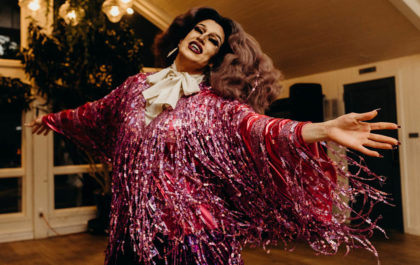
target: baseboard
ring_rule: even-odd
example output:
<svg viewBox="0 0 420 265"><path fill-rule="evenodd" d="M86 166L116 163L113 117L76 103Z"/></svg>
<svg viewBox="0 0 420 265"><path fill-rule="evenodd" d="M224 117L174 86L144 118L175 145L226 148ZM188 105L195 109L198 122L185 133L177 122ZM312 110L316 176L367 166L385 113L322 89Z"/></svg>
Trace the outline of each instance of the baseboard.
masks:
<svg viewBox="0 0 420 265"><path fill-rule="evenodd" d="M30 240L34 238L33 233L33 231L18 231L14 232L0 233L0 243L11 242L17 241Z"/></svg>
<svg viewBox="0 0 420 265"><path fill-rule="evenodd" d="M56 233L50 229L48 232L48 237L58 236L71 234L85 232L87 231L87 224L85 223L83 224L65 225L61 226L57 226L53 227L54 229L57 233Z"/></svg>

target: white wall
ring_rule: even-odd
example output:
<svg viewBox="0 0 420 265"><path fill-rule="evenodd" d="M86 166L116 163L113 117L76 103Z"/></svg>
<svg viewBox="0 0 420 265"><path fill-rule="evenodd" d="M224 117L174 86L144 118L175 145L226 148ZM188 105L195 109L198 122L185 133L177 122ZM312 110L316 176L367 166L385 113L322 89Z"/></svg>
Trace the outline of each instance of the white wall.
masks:
<svg viewBox="0 0 420 265"><path fill-rule="evenodd" d="M400 150L401 179L404 227L405 232L411 234L420 235L420 138L408 138L409 132L420 132L420 54L406 57L343 69L322 73L285 80L282 97L289 97L289 88L293 83L303 82L320 83L327 99L339 99L339 113L344 113L343 93L344 89L342 85L346 84L371 80L393 76L395 76L396 84L397 118L399 123L402 127L399 131L399 138L402 143ZM376 65L377 72L360 75L358 69Z"/></svg>

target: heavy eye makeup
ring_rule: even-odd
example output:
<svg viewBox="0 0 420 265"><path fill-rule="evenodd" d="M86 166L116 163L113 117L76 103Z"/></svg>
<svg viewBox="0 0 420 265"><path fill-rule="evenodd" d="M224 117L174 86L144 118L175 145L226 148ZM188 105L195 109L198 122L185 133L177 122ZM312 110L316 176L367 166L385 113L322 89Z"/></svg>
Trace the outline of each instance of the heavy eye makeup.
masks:
<svg viewBox="0 0 420 265"><path fill-rule="evenodd" d="M209 38L210 42L211 42L217 47L219 47L219 41L217 39L213 38Z"/></svg>
<svg viewBox="0 0 420 265"><path fill-rule="evenodd" d="M196 31L200 33L200 34L204 33L204 30L199 26L195 26L194 29Z"/></svg>
<svg viewBox="0 0 420 265"><path fill-rule="evenodd" d="M219 47L219 42L214 36L210 36L209 41L214 45L217 47ZM194 30L201 34L202 34L206 31L204 29L197 25L197 26L194 27Z"/></svg>

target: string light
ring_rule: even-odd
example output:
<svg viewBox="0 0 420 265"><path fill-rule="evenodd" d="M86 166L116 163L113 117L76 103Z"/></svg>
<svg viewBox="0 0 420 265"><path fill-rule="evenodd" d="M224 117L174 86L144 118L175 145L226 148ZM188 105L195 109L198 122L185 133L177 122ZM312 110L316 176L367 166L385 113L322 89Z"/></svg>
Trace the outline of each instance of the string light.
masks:
<svg viewBox="0 0 420 265"><path fill-rule="evenodd" d="M128 15L132 15L134 12L135 11L131 8L127 8L126 11L126 12Z"/></svg>

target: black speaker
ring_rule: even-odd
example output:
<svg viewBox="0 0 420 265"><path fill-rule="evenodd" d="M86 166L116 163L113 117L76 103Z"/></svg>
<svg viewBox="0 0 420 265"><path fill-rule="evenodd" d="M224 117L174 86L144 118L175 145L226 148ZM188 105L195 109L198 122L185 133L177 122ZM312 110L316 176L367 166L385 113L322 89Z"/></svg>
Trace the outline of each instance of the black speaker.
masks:
<svg viewBox="0 0 420 265"><path fill-rule="evenodd" d="M308 83L298 83L290 86L290 110L292 114L292 119L299 121L304 121L321 122L324 120L323 105L323 100L322 87L320 84Z"/></svg>
<svg viewBox="0 0 420 265"><path fill-rule="evenodd" d="M322 88L320 84L306 83L298 83L290 86L290 97L276 100L270 106L266 113L266 115L279 118L285 118L300 121L322 122L324 120L323 107L323 99Z"/></svg>
<svg viewBox="0 0 420 265"><path fill-rule="evenodd" d="M265 114L272 117L287 119L292 119L291 107L290 100L289 98L283 98L275 101L271 104L269 108L266 112Z"/></svg>

